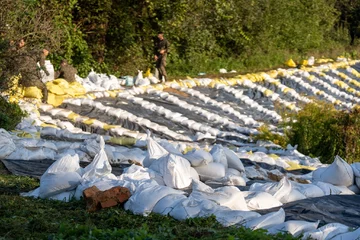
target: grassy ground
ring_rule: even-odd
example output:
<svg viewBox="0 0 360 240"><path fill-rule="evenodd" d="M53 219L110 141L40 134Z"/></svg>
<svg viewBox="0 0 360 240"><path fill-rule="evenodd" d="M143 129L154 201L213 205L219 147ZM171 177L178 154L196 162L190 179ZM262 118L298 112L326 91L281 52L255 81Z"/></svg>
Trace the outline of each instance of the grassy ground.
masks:
<svg viewBox="0 0 360 240"><path fill-rule="evenodd" d="M9 174L0 160L0 239L295 239L288 235L269 236L265 234L263 230L252 231L247 229L231 227L225 228L218 224L214 217L193 219L181 222L168 217L152 214L148 217L138 216L126 211L120 206L109 209L102 210L95 213L88 213L85 209L85 203L83 200L66 203L55 201L27 198L19 196L19 193L31 190L39 186L39 181L33 178L16 176Z"/></svg>

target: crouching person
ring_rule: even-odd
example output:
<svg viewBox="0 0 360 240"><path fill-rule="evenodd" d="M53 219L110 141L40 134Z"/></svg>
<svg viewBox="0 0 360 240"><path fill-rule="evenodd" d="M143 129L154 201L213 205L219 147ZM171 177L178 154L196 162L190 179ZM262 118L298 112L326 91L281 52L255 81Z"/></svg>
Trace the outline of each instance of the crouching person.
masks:
<svg viewBox="0 0 360 240"><path fill-rule="evenodd" d="M60 66L60 70L55 73L55 79L58 78L62 78L71 83L76 81L75 76L77 74L77 70L64 59L61 62Z"/></svg>

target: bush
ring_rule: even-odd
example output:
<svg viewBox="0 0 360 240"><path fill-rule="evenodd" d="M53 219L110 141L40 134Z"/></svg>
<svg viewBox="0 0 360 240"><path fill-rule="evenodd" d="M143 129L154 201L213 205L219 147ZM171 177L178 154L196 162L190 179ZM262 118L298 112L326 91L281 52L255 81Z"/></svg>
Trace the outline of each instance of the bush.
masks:
<svg viewBox="0 0 360 240"><path fill-rule="evenodd" d="M14 103L10 103L6 101L7 100L2 97L0 97L0 128L4 128L6 130L13 130L16 126L27 114L21 110L18 104Z"/></svg>
<svg viewBox="0 0 360 240"><path fill-rule="evenodd" d="M288 140L286 135L282 135L271 132L268 126L264 124L257 130L260 132L259 134L254 136L253 138L255 141L260 140L270 141L276 144L281 146L281 147L285 148L288 143Z"/></svg>

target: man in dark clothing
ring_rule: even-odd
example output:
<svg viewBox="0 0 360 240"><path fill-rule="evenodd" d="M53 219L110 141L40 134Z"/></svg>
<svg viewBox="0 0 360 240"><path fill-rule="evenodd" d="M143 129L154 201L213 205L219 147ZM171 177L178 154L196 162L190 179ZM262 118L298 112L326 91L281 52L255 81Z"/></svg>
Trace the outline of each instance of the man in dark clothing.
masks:
<svg viewBox="0 0 360 240"><path fill-rule="evenodd" d="M55 78L62 78L68 81L69 82L75 82L75 74L77 74L77 71L73 66L69 65L67 61L63 59L60 65L60 70L55 74Z"/></svg>
<svg viewBox="0 0 360 240"><path fill-rule="evenodd" d="M28 52L25 48L24 44L21 40L18 45L16 56L17 61L18 71L21 75L20 84L24 87L31 87L33 86L38 88L42 91L43 97L43 102L47 102L48 93L46 86L41 80L40 68L45 71L46 75L50 75L45 66L45 59L49 52L44 48L41 52L36 51ZM37 62L41 63L39 68Z"/></svg>
<svg viewBox="0 0 360 240"><path fill-rule="evenodd" d="M167 55L169 52L169 48L170 44L169 43L164 37L164 36L163 32L159 32L158 35L158 40L155 45L155 51L154 58L156 62L156 67L159 73L159 80L162 80L163 76L166 82L167 79L167 75L165 67L166 67L166 59Z"/></svg>

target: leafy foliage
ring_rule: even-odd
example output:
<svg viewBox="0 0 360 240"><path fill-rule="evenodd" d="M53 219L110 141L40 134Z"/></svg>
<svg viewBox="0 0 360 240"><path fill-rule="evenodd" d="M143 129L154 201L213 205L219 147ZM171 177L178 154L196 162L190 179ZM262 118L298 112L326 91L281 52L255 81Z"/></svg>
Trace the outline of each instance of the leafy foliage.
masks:
<svg viewBox="0 0 360 240"><path fill-rule="evenodd" d="M327 103L321 101L317 101L305 105L302 110L296 113L291 113L287 112L282 118L287 120L282 125L285 132L285 136L283 136L273 133L265 126L260 127L260 134L254 137L255 140L269 140L284 147L288 143L294 146L298 145L298 149L301 153L315 157L320 157L321 162L326 163L331 163L336 155L343 157L348 163L358 162L360 158L360 142L359 138L360 130L360 108L355 108L350 111L340 111L335 108L333 104Z"/></svg>
<svg viewBox="0 0 360 240"><path fill-rule="evenodd" d="M171 44L171 53L168 58L168 72L172 75L196 74L200 72L213 72L220 68L240 70L266 68L280 66L287 58L299 59L315 53L319 55L332 52L335 48L344 49L356 31L360 9L356 1L342 0L326 0L312 1L296 0L292 1L280 0L232 0L228 1L220 0L199 1L183 0L176 1L166 0L61 0L4 0L0 12L0 25L1 39L11 42L25 37L29 46L37 48L45 44L50 46L51 54L50 58L57 67L63 57L77 67L80 74L85 77L92 68L98 71L121 75L136 74L136 70L154 67L153 56L153 45L158 31L163 31Z"/></svg>
<svg viewBox="0 0 360 240"><path fill-rule="evenodd" d="M0 96L0 128L4 128L6 130L12 130L15 128L17 124L21 122L22 118L26 116L27 114L23 112L19 106L15 103L10 103Z"/></svg>

